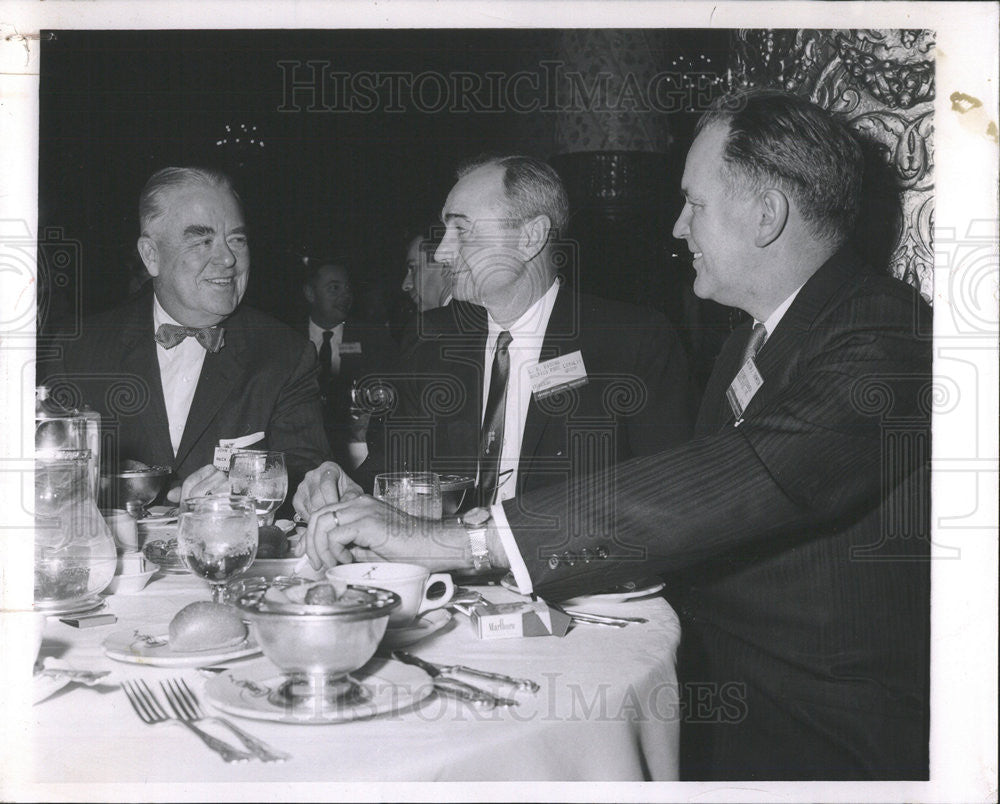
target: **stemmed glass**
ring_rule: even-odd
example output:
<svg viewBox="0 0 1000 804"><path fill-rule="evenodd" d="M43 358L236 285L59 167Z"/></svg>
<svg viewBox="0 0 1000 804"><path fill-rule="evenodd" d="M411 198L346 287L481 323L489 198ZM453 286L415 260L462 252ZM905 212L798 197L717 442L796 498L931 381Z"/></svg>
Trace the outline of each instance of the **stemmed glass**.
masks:
<svg viewBox="0 0 1000 804"><path fill-rule="evenodd" d="M288 489L288 478L283 452L262 450L237 450L231 455L229 472L230 488L233 495L243 495L251 498L255 504L259 525L272 524L274 511L284 502Z"/></svg>
<svg viewBox="0 0 1000 804"><path fill-rule="evenodd" d="M251 565L255 557L258 543L258 524L253 500L243 496L212 495L187 499L183 503L178 517L177 553L192 573L208 581L212 591L212 600L218 603L225 602L225 589L230 580Z"/></svg>

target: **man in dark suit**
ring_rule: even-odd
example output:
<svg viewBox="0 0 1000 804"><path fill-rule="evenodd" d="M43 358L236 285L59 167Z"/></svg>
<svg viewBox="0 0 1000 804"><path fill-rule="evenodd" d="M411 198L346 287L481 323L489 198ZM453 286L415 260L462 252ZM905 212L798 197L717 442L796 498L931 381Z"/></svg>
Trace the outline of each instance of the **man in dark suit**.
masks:
<svg viewBox="0 0 1000 804"><path fill-rule="evenodd" d="M228 489L220 445L284 451L292 490L306 472L330 456L323 438L317 387L315 352L305 338L278 321L240 303L246 288L249 269L249 250L241 203L226 175L199 168L165 168L152 176L141 193L139 253L153 280L122 305L84 321L80 339L67 344L59 360L47 368L48 384L77 403L86 402L99 411L115 445L106 453L109 469L126 459L173 467L171 500Z"/></svg>
<svg viewBox="0 0 1000 804"><path fill-rule="evenodd" d="M771 90L726 99L701 119L683 171L685 205L673 231L693 251L697 295L740 307L754 317L726 342L705 393L694 440L672 451L619 464L613 472L591 476L569 495L561 488L542 489L492 509L493 519L476 538L494 565L510 565L521 589L554 598L604 587L636 574L636 566L673 572L684 632L678 671L688 705L682 725L682 773L692 779L927 779L928 771L929 667L929 439L931 361L929 309L914 289L898 280L865 272L847 246L859 205L862 159L857 143L837 119L802 99ZM342 500L313 511L306 548L315 563L351 560L352 551L444 569L471 566L476 548L472 533L453 523L414 523L406 540L386 536L384 505L358 495L345 478L307 476L295 499L297 510L309 509L321 484Z"/></svg>
<svg viewBox="0 0 1000 804"><path fill-rule="evenodd" d="M368 472L385 467L478 477L479 504L509 499L529 490L605 468L622 459L660 451L689 439L694 416L686 361L679 339L660 314L581 294L559 275L560 251L568 246L557 238L568 217L568 201L558 174L543 162L524 156L483 158L463 165L443 207L444 235L433 257L452 276L454 301L445 306L425 310L401 360L400 403L387 422L385 454L371 457Z"/></svg>
<svg viewBox="0 0 1000 804"><path fill-rule="evenodd" d="M352 388L368 376L377 377L391 373L396 368L397 348L388 333L387 327L380 322L360 320L352 316L355 300L348 257L307 258L307 273L302 289L309 308L308 336L316 350L319 366L319 380L324 426L334 459L340 465L352 471L367 458L366 433L370 423L369 415L355 406L352 399Z"/></svg>

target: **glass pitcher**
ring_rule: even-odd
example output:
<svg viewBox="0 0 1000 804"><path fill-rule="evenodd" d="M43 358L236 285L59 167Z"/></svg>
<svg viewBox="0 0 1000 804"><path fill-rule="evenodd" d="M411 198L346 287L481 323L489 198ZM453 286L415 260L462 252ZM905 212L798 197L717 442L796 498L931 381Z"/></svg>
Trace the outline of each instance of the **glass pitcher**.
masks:
<svg viewBox="0 0 1000 804"><path fill-rule="evenodd" d="M51 613L79 610L91 603L98 605L97 595L110 584L116 569L116 549L114 539L96 505L91 478L91 456L89 450L67 450L51 449L35 454L35 553L34 599L36 608Z"/></svg>

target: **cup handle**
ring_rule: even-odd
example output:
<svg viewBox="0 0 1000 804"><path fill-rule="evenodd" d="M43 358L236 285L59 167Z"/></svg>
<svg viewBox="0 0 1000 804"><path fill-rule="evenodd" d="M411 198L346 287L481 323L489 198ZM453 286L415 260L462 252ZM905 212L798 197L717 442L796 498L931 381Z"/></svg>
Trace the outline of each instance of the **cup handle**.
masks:
<svg viewBox="0 0 1000 804"><path fill-rule="evenodd" d="M454 584L451 575L447 573L436 573L429 576L424 585L422 601L417 613L417 616L429 610L440 608L448 604L454 595ZM427 598L427 594L432 585L438 582L444 583L445 587L445 593L440 597L432 600Z"/></svg>

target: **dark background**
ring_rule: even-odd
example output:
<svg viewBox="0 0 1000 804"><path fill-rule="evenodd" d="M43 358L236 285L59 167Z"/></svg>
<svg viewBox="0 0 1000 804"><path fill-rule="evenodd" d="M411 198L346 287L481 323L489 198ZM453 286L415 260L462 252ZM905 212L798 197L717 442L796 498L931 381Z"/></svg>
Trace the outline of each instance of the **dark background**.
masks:
<svg viewBox="0 0 1000 804"><path fill-rule="evenodd" d="M244 202L251 233L251 272L246 301L293 323L303 315L300 256L354 253L364 298L373 316L390 307L403 274L403 231L438 214L460 159L484 152L519 152L553 158L552 112L422 110L404 102L405 111L335 112L311 109L307 92L288 102L280 61L329 61L332 69L354 74L364 71L512 73L522 69L538 73L540 61L555 56L557 30L412 30L363 31L54 31L43 34L40 85L39 166L40 227L44 246L63 241L74 243L75 265L39 295L48 299L39 319L43 331L112 305L129 295L131 267L136 267L137 198L149 174L166 165L200 164L218 167L233 175ZM667 153L647 155L659 180L639 222L624 236L594 237L594 220L571 196L576 214L565 236L580 243L580 283L586 290L661 309L689 336L691 328L722 330L723 308L692 300L687 249L669 235L681 203L678 186L696 112L681 111L666 115L672 142ZM725 65L728 33L705 29L661 32L664 54L694 63L707 54ZM299 105L299 111L280 111L282 105Z"/></svg>

